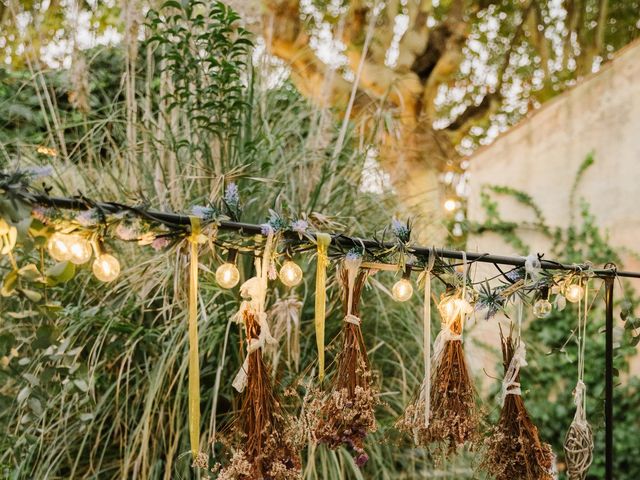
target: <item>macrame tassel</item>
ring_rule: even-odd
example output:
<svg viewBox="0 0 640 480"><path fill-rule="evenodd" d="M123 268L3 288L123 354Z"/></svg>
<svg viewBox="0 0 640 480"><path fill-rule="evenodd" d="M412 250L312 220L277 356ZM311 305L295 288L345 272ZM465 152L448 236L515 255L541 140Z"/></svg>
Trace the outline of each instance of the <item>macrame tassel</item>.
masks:
<svg viewBox="0 0 640 480"><path fill-rule="evenodd" d="M328 395L317 391L311 391L305 400L308 427L316 441L327 444L332 450L344 445L352 449L357 466L363 466L369 458L364 449L364 440L367 434L376 430L374 411L377 401L377 396L372 387L372 377L362 334L359 313L359 302L367 273L360 270L361 257L350 254L344 261L340 271L344 295L344 320L342 328L343 344L342 349L337 359L337 371Z"/></svg>
<svg viewBox="0 0 640 480"><path fill-rule="evenodd" d="M585 479L593 459L594 442L592 429L586 419L586 413L583 406L585 390L585 385L579 380L575 390L574 395L576 406L576 412L565 438L564 447L567 469L567 475L570 480L583 480Z"/></svg>
<svg viewBox="0 0 640 480"><path fill-rule="evenodd" d="M316 233L317 249L316 289L315 296L315 327L318 356L318 367L319 371L318 375L321 383L324 380L325 372L325 327L326 305L326 271L328 263L328 248L331 241L331 235L324 233Z"/></svg>
<svg viewBox="0 0 640 480"><path fill-rule="evenodd" d="M499 422L486 442L488 447L483 466L496 480L550 480L554 479L555 458L550 446L540 440L537 428L530 418L521 395L519 366L523 366L520 360L513 361L519 349L519 339L514 339L511 331L508 337L504 337L501 329L500 334L505 372L514 372L503 385L504 399ZM520 347L520 356L525 351Z"/></svg>
<svg viewBox="0 0 640 480"><path fill-rule="evenodd" d="M586 343L586 327L588 307L588 295L589 291L588 282L585 286L584 307L579 302L578 323L578 380L574 392L574 398L576 409L574 417L565 438L564 447L567 470L567 474L570 480L584 480L593 459L594 442L592 429L586 418L586 387L584 383L584 351Z"/></svg>
<svg viewBox="0 0 640 480"><path fill-rule="evenodd" d="M190 217L191 227L191 234L188 239L190 247L189 291L188 304L188 327L189 349L188 386L188 418L190 443L193 459L197 459L200 453L199 443L200 437L200 393L199 370L198 330L198 250L201 234L200 221L198 217Z"/></svg>

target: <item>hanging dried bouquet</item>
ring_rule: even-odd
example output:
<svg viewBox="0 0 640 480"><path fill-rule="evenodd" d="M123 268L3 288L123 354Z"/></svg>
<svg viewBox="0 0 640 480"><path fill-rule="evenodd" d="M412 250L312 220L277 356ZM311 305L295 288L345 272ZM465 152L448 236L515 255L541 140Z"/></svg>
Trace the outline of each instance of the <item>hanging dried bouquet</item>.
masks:
<svg viewBox="0 0 640 480"><path fill-rule="evenodd" d="M360 270L361 258L358 254L349 253L340 267L340 277L343 288L344 310L344 320L342 328L342 349L337 358L337 372L333 378L329 392L312 391L306 396L305 407L307 424L312 437L317 442L326 444L333 449L343 446L350 448L358 466L364 465L368 459L364 446L364 441L367 434L376 430L374 411L378 402L377 394L372 385L372 377L361 329L361 321L359 317L359 302L367 274L366 270Z"/></svg>
<svg viewBox="0 0 640 480"><path fill-rule="evenodd" d="M498 480L511 480L515 479L530 480L554 480L554 456L550 446L540 440L537 428L533 423L525 407L520 390L520 380L519 367L527 364L524 358L524 345L518 336L514 339L512 331L506 338L501 329L500 333L505 373L505 379L503 383L503 406L498 424L486 442L488 448L483 467Z"/></svg>
<svg viewBox="0 0 640 480"><path fill-rule="evenodd" d="M241 406L236 419L235 432L240 438L229 464L212 469L218 474L218 480L291 480L301 478L301 460L299 452L302 447L303 436L296 422L287 417L275 389L271 376L271 370L263 356L263 351L267 346L276 342L270 332L265 311L265 302L268 273L270 262L270 237L268 238L262 263L258 258L256 262L256 275L241 286L241 294L245 300L236 316L236 321L242 324L246 335L247 351L244 363L233 382L234 388L242 393Z"/></svg>
<svg viewBox="0 0 640 480"><path fill-rule="evenodd" d="M407 408L403 416L396 424L397 428L411 435L417 445L432 446L448 455L453 453L460 445L477 440L479 419L476 403L476 394L463 350L462 335L466 318L471 311L470 305L462 294L445 295L437 308L442 318L442 328L434 343L430 382L423 382L420 394Z"/></svg>

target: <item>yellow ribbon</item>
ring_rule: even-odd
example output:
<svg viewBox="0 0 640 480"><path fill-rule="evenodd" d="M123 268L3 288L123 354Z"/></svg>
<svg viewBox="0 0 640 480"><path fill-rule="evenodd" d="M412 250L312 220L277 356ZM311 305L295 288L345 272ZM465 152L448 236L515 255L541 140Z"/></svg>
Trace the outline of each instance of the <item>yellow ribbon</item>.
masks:
<svg viewBox="0 0 640 480"><path fill-rule="evenodd" d="M318 352L319 378L320 382L324 379L325 371L324 341L325 333L326 293L326 270L328 263L328 247L331 242L331 235L324 233L316 233L317 245L317 259L316 282L315 305L315 321L316 339Z"/></svg>
<svg viewBox="0 0 640 480"><path fill-rule="evenodd" d="M190 445L194 460L199 453L200 427L200 392L198 338L198 309L197 305L198 299L198 249L201 232L200 218L196 217L190 217L191 227L191 234L188 239L190 244L189 302L188 308L189 362L188 399Z"/></svg>

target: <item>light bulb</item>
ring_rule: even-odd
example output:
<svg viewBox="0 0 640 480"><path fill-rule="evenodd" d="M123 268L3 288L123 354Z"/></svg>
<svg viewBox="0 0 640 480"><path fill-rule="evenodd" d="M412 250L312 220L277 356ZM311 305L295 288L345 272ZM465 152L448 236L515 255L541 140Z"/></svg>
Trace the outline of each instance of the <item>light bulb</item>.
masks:
<svg viewBox="0 0 640 480"><path fill-rule="evenodd" d="M444 207L446 211L452 212L456 209L457 205L457 202L453 199L449 199L444 202Z"/></svg>
<svg viewBox="0 0 640 480"><path fill-rule="evenodd" d="M303 273L301 268L294 262L290 260L286 260L282 266L279 272L279 277L283 284L290 287L293 287L299 284L302 280Z"/></svg>
<svg viewBox="0 0 640 480"><path fill-rule="evenodd" d="M534 315L538 318L544 318L548 317L551 313L552 309L552 304L546 299L539 299L534 303L533 310Z"/></svg>
<svg viewBox="0 0 640 480"><path fill-rule="evenodd" d="M84 264L90 260L92 253L92 248L90 242L86 239L78 235L72 235L68 237L68 248L70 253L69 260L76 265Z"/></svg>
<svg viewBox="0 0 640 480"><path fill-rule="evenodd" d="M238 284L240 278L240 274L238 269L235 264L231 263L224 263L217 268L215 276L217 282L222 288L226 288L228 289L232 288Z"/></svg>
<svg viewBox="0 0 640 480"><path fill-rule="evenodd" d="M402 278L395 283L392 289L392 295L395 300L401 302L407 301L412 297L413 293L413 287L410 281L406 278Z"/></svg>
<svg viewBox="0 0 640 480"><path fill-rule="evenodd" d="M49 253L54 260L61 262L69 260L71 258L71 254L68 235L66 235L59 233L54 233L49 239L47 243L47 248Z"/></svg>
<svg viewBox="0 0 640 480"><path fill-rule="evenodd" d="M466 299L460 298L450 297L444 301L440 308L442 315L448 319L452 319L460 315L465 315L470 313L473 311L473 307L471 305Z"/></svg>
<svg viewBox="0 0 640 480"><path fill-rule="evenodd" d="M116 279L120 272L120 265L118 260L110 254L102 254L96 258L93 263L92 270L97 279L104 282L110 282Z"/></svg>
<svg viewBox="0 0 640 480"><path fill-rule="evenodd" d="M577 284L572 284L566 289L565 296L567 300L573 303L577 303L583 298L584 294L584 289L581 285Z"/></svg>

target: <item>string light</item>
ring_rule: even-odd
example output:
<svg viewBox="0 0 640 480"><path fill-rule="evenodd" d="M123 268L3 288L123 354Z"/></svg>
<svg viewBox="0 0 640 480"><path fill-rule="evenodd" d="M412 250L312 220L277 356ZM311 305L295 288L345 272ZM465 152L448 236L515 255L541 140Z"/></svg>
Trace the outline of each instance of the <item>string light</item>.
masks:
<svg viewBox="0 0 640 480"><path fill-rule="evenodd" d="M92 255L92 250L91 243L85 238L78 235L71 235L66 237L68 238L67 245L69 253L69 260L76 265L80 265L89 261Z"/></svg>
<svg viewBox="0 0 640 480"><path fill-rule="evenodd" d="M443 316L449 319L454 318L462 314L468 314L472 312L473 308L469 302L465 299L459 297L451 296L444 300L440 305L440 310Z"/></svg>
<svg viewBox="0 0 640 480"><path fill-rule="evenodd" d="M217 283L223 288L229 289L235 287L238 283L240 278L240 274L238 269L235 264L231 263L224 263L218 267L215 275Z"/></svg>
<svg viewBox="0 0 640 480"><path fill-rule="evenodd" d="M546 299L539 299L534 303L533 310L534 315L538 318L547 318L551 314L552 308L552 304Z"/></svg>
<svg viewBox="0 0 640 480"><path fill-rule="evenodd" d="M118 260L113 256L106 253L102 253L93 262L92 270L97 279L104 282L110 282L116 279L120 272L120 265Z"/></svg>
<svg viewBox="0 0 640 480"><path fill-rule="evenodd" d="M584 294L584 289L581 285L577 284L572 284L566 289L565 296L567 300L573 303L577 303L583 298Z"/></svg>
<svg viewBox="0 0 640 480"><path fill-rule="evenodd" d="M410 280L406 278L402 278L395 283L392 288L392 295L395 300L400 302L404 302L408 300L412 297L413 293L413 288L412 284Z"/></svg>
<svg viewBox="0 0 640 480"><path fill-rule="evenodd" d="M447 199L444 203L444 207L446 211L453 212L457 207L457 201L453 199L449 198L451 199Z"/></svg>
<svg viewBox="0 0 640 480"><path fill-rule="evenodd" d="M282 283L289 287L293 287L298 285L302 280L303 274L302 270L296 263L291 260L286 260L282 266L279 272L279 277Z"/></svg>
<svg viewBox="0 0 640 480"><path fill-rule="evenodd" d="M215 274L216 280L220 287L228 289L235 287L238 283L240 279L240 273L235 264L237 254L237 250L230 249L228 254L227 261L218 267Z"/></svg>
<svg viewBox="0 0 640 480"><path fill-rule="evenodd" d="M54 233L49 239L47 243L47 248L49 253L53 259L59 262L68 261L71 257L71 253L68 239L68 235L66 235L59 233Z"/></svg>

